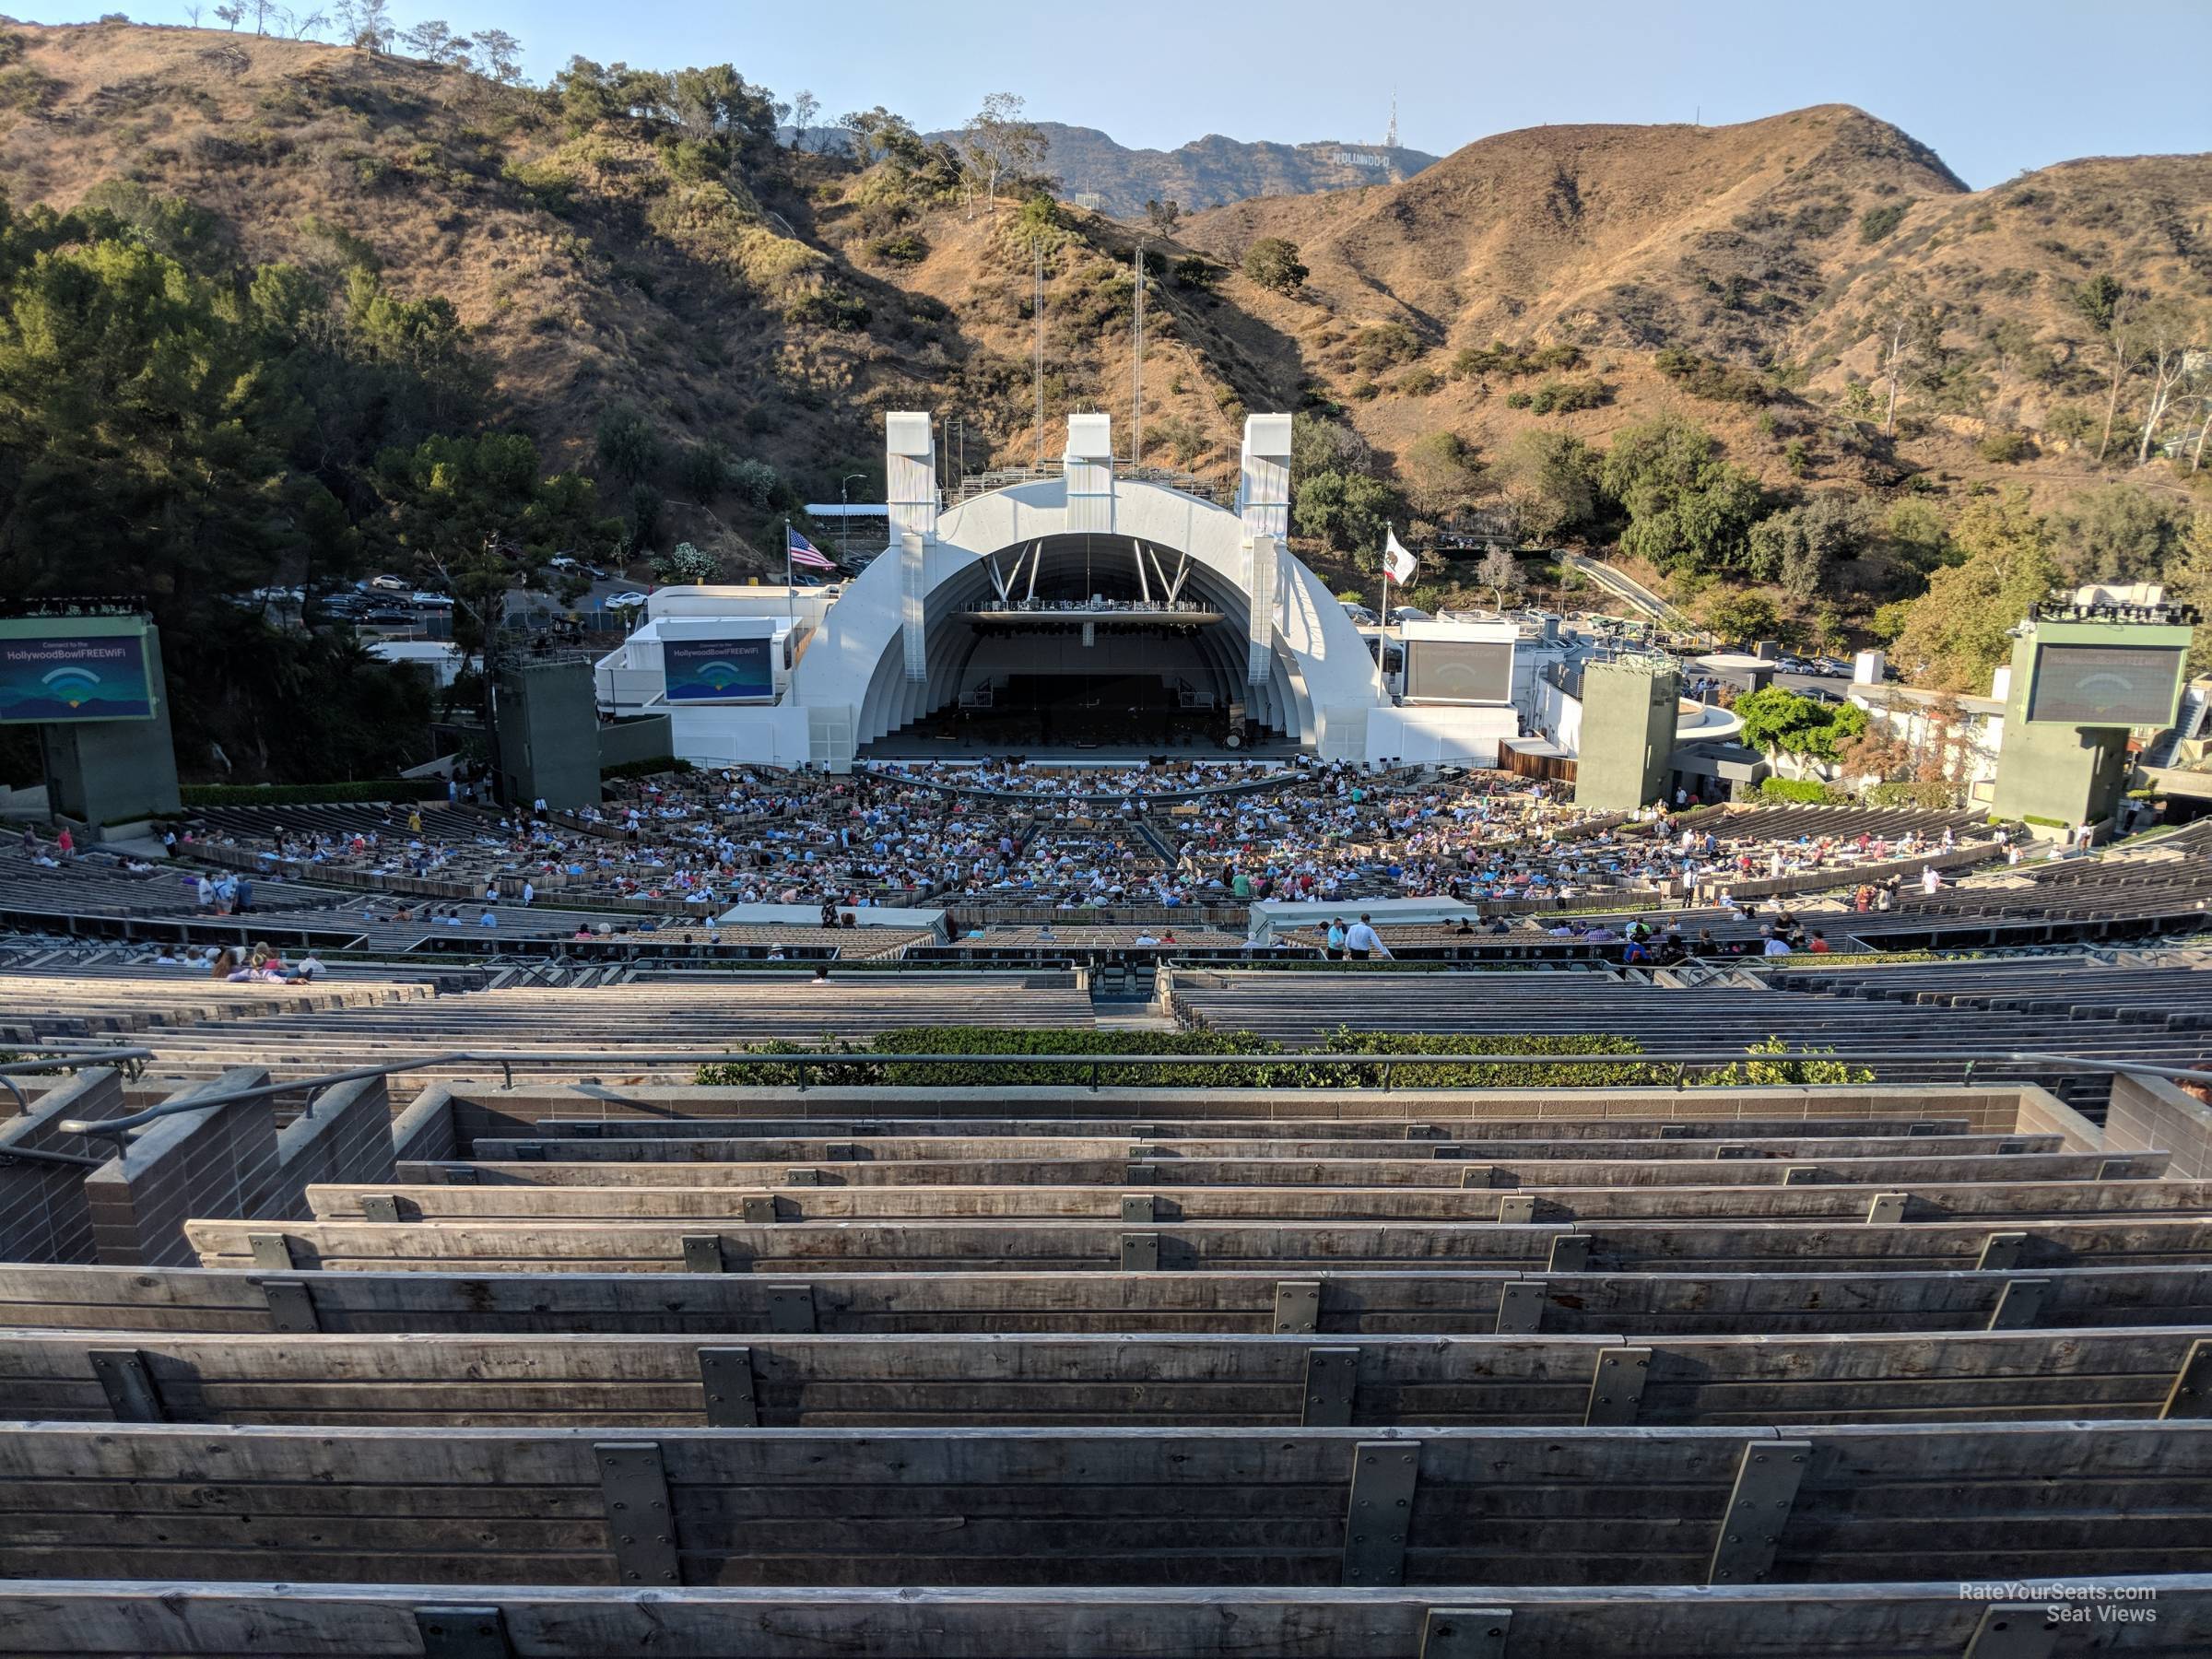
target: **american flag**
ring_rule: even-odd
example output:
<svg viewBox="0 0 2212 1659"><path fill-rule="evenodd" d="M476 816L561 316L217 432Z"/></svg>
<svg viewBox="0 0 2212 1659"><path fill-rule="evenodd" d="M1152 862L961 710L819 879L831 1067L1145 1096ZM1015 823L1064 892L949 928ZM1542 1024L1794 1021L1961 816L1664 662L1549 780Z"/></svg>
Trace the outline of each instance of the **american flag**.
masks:
<svg viewBox="0 0 2212 1659"><path fill-rule="evenodd" d="M787 556L790 563L798 567L830 571L838 568L833 561L825 556L796 530L787 528Z"/></svg>

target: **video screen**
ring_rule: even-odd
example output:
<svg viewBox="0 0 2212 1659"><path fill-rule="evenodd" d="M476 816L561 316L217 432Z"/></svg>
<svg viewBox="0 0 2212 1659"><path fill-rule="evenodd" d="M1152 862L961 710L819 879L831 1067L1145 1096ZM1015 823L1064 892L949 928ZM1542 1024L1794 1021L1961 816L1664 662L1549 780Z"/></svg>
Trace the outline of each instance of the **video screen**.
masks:
<svg viewBox="0 0 2212 1659"><path fill-rule="evenodd" d="M149 719L155 712L142 633L88 636L69 634L0 640L0 724L37 724Z"/></svg>
<svg viewBox="0 0 2212 1659"><path fill-rule="evenodd" d="M2027 713L2030 722L2082 725L2163 727L2172 720L2183 653L2178 647L2101 646L2053 644L2039 651Z"/></svg>
<svg viewBox="0 0 2212 1659"><path fill-rule="evenodd" d="M1506 703L1512 700L1513 647L1510 641L1456 641L1445 640L1418 639L1406 641L1409 667L1406 694L1407 699L1475 703Z"/></svg>
<svg viewBox="0 0 2212 1659"><path fill-rule="evenodd" d="M664 641L663 652L667 701L671 703L760 700L773 696L770 638L756 637L734 640L671 640Z"/></svg>

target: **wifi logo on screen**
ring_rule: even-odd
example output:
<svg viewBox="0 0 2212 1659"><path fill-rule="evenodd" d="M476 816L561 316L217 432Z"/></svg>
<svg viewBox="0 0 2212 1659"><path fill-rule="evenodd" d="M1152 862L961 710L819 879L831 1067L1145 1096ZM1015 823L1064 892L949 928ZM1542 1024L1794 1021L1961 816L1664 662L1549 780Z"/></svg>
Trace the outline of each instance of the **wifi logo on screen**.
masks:
<svg viewBox="0 0 2212 1659"><path fill-rule="evenodd" d="M53 670L42 677L42 681L58 700L65 702L73 709L79 707L96 692L101 682L99 675L84 667L72 665Z"/></svg>

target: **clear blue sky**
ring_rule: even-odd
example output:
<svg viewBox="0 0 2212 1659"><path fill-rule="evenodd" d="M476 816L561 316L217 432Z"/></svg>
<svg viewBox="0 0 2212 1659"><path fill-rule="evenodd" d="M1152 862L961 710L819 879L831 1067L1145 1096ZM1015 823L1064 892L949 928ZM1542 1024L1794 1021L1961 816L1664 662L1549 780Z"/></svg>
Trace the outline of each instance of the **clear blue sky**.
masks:
<svg viewBox="0 0 2212 1659"><path fill-rule="evenodd" d="M925 130L956 125L992 90L1024 95L1032 117L1101 128L1126 145L1170 147L1212 131L1242 139L1379 141L1396 89L1402 143L1441 154L1491 133L1554 122L1740 121L1824 101L1856 103L1929 144L1974 187L2076 156L2212 150L2212 0L2135 0L2124 12L2070 0L1868 0L1831 6L1797 0L1712 0L1700 5L1587 0L1567 6L1498 0L1109 0L1091 6L808 0L734 4L559 0L391 0L400 25L440 17L463 32L500 26L524 41L530 77L541 82L573 54L658 67L725 61L782 97L810 88L830 117L882 102ZM105 5L40 5L38 21L84 21L120 5L139 21L182 22L182 0L111 0ZM302 14L331 0L294 0Z"/></svg>

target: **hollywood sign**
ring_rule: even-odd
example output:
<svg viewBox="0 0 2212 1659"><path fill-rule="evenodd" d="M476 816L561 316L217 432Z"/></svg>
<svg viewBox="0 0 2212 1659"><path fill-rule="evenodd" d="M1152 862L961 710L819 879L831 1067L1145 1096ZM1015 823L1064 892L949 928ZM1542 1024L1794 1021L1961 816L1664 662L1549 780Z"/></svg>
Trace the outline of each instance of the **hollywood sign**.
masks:
<svg viewBox="0 0 2212 1659"><path fill-rule="evenodd" d="M1390 165L1389 159L1384 156L1345 150L1337 150L1330 158L1334 163L1377 170L1386 170Z"/></svg>

